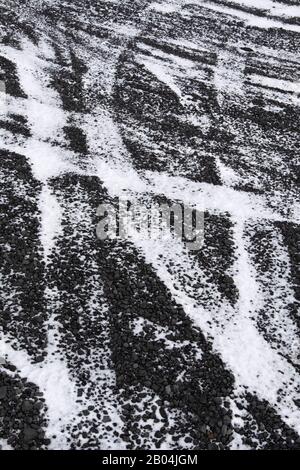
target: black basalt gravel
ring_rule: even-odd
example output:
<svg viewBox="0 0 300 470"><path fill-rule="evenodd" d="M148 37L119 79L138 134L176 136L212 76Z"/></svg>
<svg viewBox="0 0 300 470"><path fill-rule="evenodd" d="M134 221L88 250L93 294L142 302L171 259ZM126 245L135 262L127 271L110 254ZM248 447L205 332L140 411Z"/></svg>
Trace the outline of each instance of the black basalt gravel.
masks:
<svg viewBox="0 0 300 470"><path fill-rule="evenodd" d="M6 362L0 373L0 426L1 438L7 440L8 445L17 450L30 450L45 449L50 440L46 437L44 427L46 423L44 398L39 396L40 394L38 387L34 384L29 382L25 379L20 378L12 365Z"/></svg>
<svg viewBox="0 0 300 470"><path fill-rule="evenodd" d="M224 0L212 0L206 4L179 2L177 8L163 11L166 3L147 0L15 1L0 5L0 92L7 109L0 114L0 447L21 450L45 450L56 446L77 450L129 449L224 450L239 448L263 450L300 450L300 439L297 430L299 362L299 224L297 208L299 201L299 95L295 87L299 80L297 17L277 16L260 5L254 7ZM186 239L182 243L183 252L171 254L160 245L158 257L151 258L130 239L110 238L99 240L96 234L98 205L109 204L117 210L118 194L142 204L196 202L204 197L204 242L199 252L186 252ZM66 397L71 410L53 422L54 393ZM277 0L276 6L298 5L297 0ZM250 14L253 22L244 21L237 14ZM255 364L251 355L260 351L259 364ZM241 371L239 352L247 359ZM215 10L227 6L234 14ZM45 231L51 248L43 243Z"/></svg>
<svg viewBox="0 0 300 470"><path fill-rule="evenodd" d="M47 318L45 305L44 292L45 287L43 270L44 266L39 234L39 227L40 213L37 205L41 186L39 182L33 177L30 165L24 156L6 151L0 151L0 178L1 212L0 239L1 251L1 273L3 277L0 290L1 294L0 304L2 313L0 319L1 327L5 333L9 333L15 335L20 343L35 360L39 360L44 355L47 338L45 323Z"/></svg>

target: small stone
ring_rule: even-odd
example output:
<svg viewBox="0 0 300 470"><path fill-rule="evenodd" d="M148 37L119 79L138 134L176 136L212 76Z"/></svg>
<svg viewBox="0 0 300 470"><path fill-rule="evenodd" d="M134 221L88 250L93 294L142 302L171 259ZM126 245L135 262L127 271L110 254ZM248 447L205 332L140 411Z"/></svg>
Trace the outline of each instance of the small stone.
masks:
<svg viewBox="0 0 300 470"><path fill-rule="evenodd" d="M37 438L38 436L38 432L34 429L32 427L26 426L24 430L24 441L26 442L30 442Z"/></svg>
<svg viewBox="0 0 300 470"><path fill-rule="evenodd" d="M105 424L106 423L111 422L111 418L108 416L104 416L102 420Z"/></svg>

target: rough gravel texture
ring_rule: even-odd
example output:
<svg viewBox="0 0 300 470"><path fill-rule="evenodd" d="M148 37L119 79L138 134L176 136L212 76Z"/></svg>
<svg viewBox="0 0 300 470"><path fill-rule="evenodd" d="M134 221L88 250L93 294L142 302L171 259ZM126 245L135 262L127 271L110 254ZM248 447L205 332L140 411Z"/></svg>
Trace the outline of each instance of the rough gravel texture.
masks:
<svg viewBox="0 0 300 470"><path fill-rule="evenodd" d="M0 449L300 449L300 285L299 126L300 82L299 67L300 9L298 0L63 0L0 1ZM204 212L204 243L199 251L188 251L186 242L174 238L146 240L133 233L132 238L99 240L96 235L97 208L102 202L117 207L119 197L145 205L159 202L191 205Z"/></svg>

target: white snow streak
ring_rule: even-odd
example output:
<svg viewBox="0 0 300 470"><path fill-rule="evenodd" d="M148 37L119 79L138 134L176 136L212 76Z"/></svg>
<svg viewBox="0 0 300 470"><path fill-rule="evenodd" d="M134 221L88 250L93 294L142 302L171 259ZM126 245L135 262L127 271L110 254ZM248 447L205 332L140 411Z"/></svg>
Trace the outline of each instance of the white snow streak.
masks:
<svg viewBox="0 0 300 470"><path fill-rule="evenodd" d="M237 256L234 278L240 294L238 307L235 312L229 305L217 306L220 311L204 309L193 296L193 285L188 283L184 291L178 277L178 271L183 278L187 273L196 279L203 276L192 264L182 246L174 241L156 242L137 239L133 240L137 247L143 250L147 261L152 263L158 275L197 326L209 337L213 339L214 346L236 377L237 391L246 386L260 398L269 400L284 421L299 431L300 413L292 401L297 395L298 378L293 367L269 345L258 331L252 318L263 303L263 299L247 249L244 237L244 220L249 219L285 220L270 208L263 197L225 187L192 182L182 178L154 172L147 172L142 176L134 170L112 117L101 109L96 107L92 117L84 117L82 126L87 136L90 149L94 157L87 172L92 175L97 175L112 195L138 197L144 193L160 194L212 212L229 212L235 224L234 233ZM44 63L38 55L39 50L28 41L24 41L22 51L1 45L2 54L16 63L22 87L28 96L28 100L19 100L19 105L27 117L33 136L24 144L10 140L5 132L3 147L27 156L32 165L34 175L44 184L40 199L40 207L42 215L41 238L46 260L53 248L56 236L60 229L60 209L47 184L47 179L75 168L72 162L72 153L50 144L53 139L60 140L61 129L67 121L67 115L60 108L59 99L55 92L45 86ZM67 448L62 430L80 411L75 399L75 391L66 366L57 353L57 324L50 321L48 355L43 365L33 365L25 352L12 349L7 338L0 339L0 349L20 371L21 376L33 382L43 391L49 411L48 435L56 434L57 438L52 443L53 448ZM269 10L278 20L258 16L232 8L198 0L152 3L149 7L163 13L182 11L182 6L196 4L219 12L237 16L249 25L265 28L282 28L286 30L300 32L300 26L282 23L280 17L292 16L300 11L298 7L284 6L269 0L260 3L260 8ZM226 92L242 95L242 90L236 85L241 79L244 64L242 60L234 73L228 74L231 65L225 52L215 72L215 82L221 101ZM181 99L182 92L167 68L149 59L139 59L142 64L160 81L170 88ZM251 74L251 82L299 94L299 84ZM166 267L169 261L176 261L178 269L177 273L169 272ZM254 0L234 0L235 3L256 7ZM227 184L236 177L223 169L223 178ZM215 321L222 316L231 318L219 327ZM43 48L44 54L53 55L45 42ZM232 446L240 448L241 444L237 436ZM48 292L49 297L55 302L55 292ZM282 396L278 392L281 387L285 391Z"/></svg>
<svg viewBox="0 0 300 470"><path fill-rule="evenodd" d="M66 425L70 423L74 417L78 414L78 407L76 403L76 396L74 387L69 378L67 367L64 361L50 355L46 359L42 364L32 364L30 359L26 352L22 350L16 350L11 347L9 343L9 338L5 338L2 334L0 341L0 350L4 351L6 360L17 367L20 376L36 384L43 393L48 411L48 417L49 421L46 431L47 437L51 439L54 434L56 437L52 442L51 448L62 449L67 447L66 435L63 431Z"/></svg>
<svg viewBox="0 0 300 470"><path fill-rule="evenodd" d="M284 18L289 18L294 16L299 17L300 13L300 7L294 6L281 5L276 2L271 2L268 0L263 0L258 4L253 0L252 5L248 4L252 7L257 7L251 12L247 12L237 8L234 8L230 5L223 5L203 0L170 0L172 1L160 3L156 2L150 4L150 8L162 13L178 13L186 15L189 15L189 11L182 7L195 5L206 8L219 13L223 13L240 19L250 26L261 28L279 28L295 32L300 32L300 26L293 24L285 23L281 20ZM255 9L256 9L263 13L268 9L270 14L276 18L274 19L268 16L268 10L265 17L254 14L256 13ZM245 0L235 0L235 3L245 5Z"/></svg>

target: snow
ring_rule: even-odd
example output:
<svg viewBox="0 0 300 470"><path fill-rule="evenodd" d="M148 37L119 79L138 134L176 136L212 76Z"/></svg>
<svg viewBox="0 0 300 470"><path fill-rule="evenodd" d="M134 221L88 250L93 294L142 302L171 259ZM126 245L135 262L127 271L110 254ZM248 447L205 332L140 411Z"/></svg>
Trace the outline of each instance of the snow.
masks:
<svg viewBox="0 0 300 470"><path fill-rule="evenodd" d="M169 87L180 99L182 95L181 92L179 88L171 77L166 71L164 67L156 63L149 60L145 60L141 61L142 60L138 61L143 64L147 70L151 72L152 74L158 78L158 80L165 84L168 88Z"/></svg>
<svg viewBox="0 0 300 470"><path fill-rule="evenodd" d="M7 104L7 100L6 87L5 82L0 80L0 115L2 118L7 115L7 109L8 111Z"/></svg>
<svg viewBox="0 0 300 470"><path fill-rule="evenodd" d="M9 343L9 337L6 337L2 334L0 341L0 350L4 351L5 359L17 367L20 376L37 385L44 395L46 405L48 409L48 417L49 421L46 431L47 437L53 440L50 448L61 449L66 448L67 444L66 439L67 437L64 432L65 428L78 413L78 406L76 403L75 387L69 378L69 373L65 362L61 359L53 357L49 355L42 365L32 363L25 351L17 350L13 349ZM56 435L56 439L52 439L52 435Z"/></svg>
<svg viewBox="0 0 300 470"><path fill-rule="evenodd" d="M61 209L59 204L55 197L52 193L47 183L45 183L42 188L39 200L39 208L41 212L41 226L40 230L41 234L41 242L43 249L44 260L47 264L49 253L50 255L55 245L55 237L59 235L61 228Z"/></svg>
<svg viewBox="0 0 300 470"><path fill-rule="evenodd" d="M250 391L256 392L259 397L268 400L275 408L284 421L299 432L300 428L300 412L293 400L297 398L299 381L297 372L287 361L274 351L259 333L251 320L254 310L258 310L260 299L258 288L243 236L243 222L239 219L235 219L235 239L238 257L237 256L235 281L239 290L238 321L231 321L224 330L215 340L216 346L220 351L225 362L229 364L235 375L238 384L249 387ZM279 390L284 389L284 396L280 397Z"/></svg>
<svg viewBox="0 0 300 470"><path fill-rule="evenodd" d="M168 13L177 12L186 15L188 14L188 10L183 9L184 6L190 6L195 5L209 9L216 12L222 13L236 17L244 21L250 26L261 28L280 28L289 31L300 33L300 26L293 24L283 23L280 18L298 16L300 8L296 6L281 5L276 2L272 2L268 0L264 0L257 5L256 0L251 0L248 2L245 0L235 0L234 3L248 5L258 8L262 12L269 9L271 14L278 17L278 19L273 19L266 16L261 16L255 15L255 10L251 13L246 12L228 5L222 5L204 0L170 0L172 1L161 3L154 2L151 6L153 9L162 13Z"/></svg>
<svg viewBox="0 0 300 470"><path fill-rule="evenodd" d="M257 9L262 10L266 10L272 14L272 15L286 17L300 17L300 7L296 5L292 5L284 4L274 1L270 0L260 0L258 3L258 0L230 0L231 3L235 3L242 6L243 5Z"/></svg>
<svg viewBox="0 0 300 470"><path fill-rule="evenodd" d="M23 111L30 125L32 136L19 146L18 142L11 145L4 140L3 147L26 156L32 165L33 174L39 181L45 181L49 178L56 176L68 170L72 170L72 153L57 146L51 145L51 140L58 138L58 142L61 129L66 123L66 116L59 106L60 102L55 92L51 89L47 87L48 83L43 73L44 61L38 57L40 50L27 40L23 40L22 49L18 50L12 48L8 46L2 46L1 49L4 56L16 63L20 81L22 88L29 98L25 100L19 100L19 109Z"/></svg>
<svg viewBox="0 0 300 470"><path fill-rule="evenodd" d="M8 443L6 439L0 439L0 450L13 450L13 449Z"/></svg>
<svg viewBox="0 0 300 470"><path fill-rule="evenodd" d="M162 3L154 2L150 4L149 8L157 11L164 14L172 13L177 11L178 10L178 6L176 4L168 3Z"/></svg>
<svg viewBox="0 0 300 470"><path fill-rule="evenodd" d="M142 238L137 234L131 233L135 245L142 249L147 261L153 265L158 275L170 290L177 301L182 304L186 312L200 329L213 339L214 346L236 377L237 384L236 388L247 386L249 390L271 403L285 422L299 431L300 414L292 399L297 397L298 378L295 370L278 352L273 350L257 329L251 317L262 302L252 265L243 241L243 220L254 219L284 220L281 215L270 209L264 197L255 195L225 187L211 185L204 183L194 183L183 178L170 176L166 174L147 171L143 180L130 166L130 161L120 157L120 145L111 151L113 157L109 166L103 162L103 157L98 159L97 165L99 177L107 184L111 194L123 196L128 192L129 199L144 192L151 192L155 194L164 194L172 200L179 200L188 205L194 205L200 210L204 208L213 212L229 212L235 222L235 240L238 258L236 269L235 280L240 292L239 306L234 314L229 305L223 304L220 312L204 310L198 305L193 296L193 289L189 281L185 283L186 291L182 289L183 285L179 278L188 275L196 281L203 278L203 274L193 266L179 243L172 240L158 241ZM180 267L180 274L176 272L171 275L166 268L170 260ZM109 141L117 140L112 122L106 129L113 134ZM281 387L287 392L279 401L278 391ZM223 331L215 322L223 319ZM136 324L136 334L140 333L142 325ZM103 137L97 137L97 141L101 149ZM241 446L237 439L234 445ZM217 292L213 297L217 300Z"/></svg>
<svg viewBox="0 0 300 470"><path fill-rule="evenodd" d="M151 188L154 193L160 194L164 194L173 200L179 200L188 205L192 204L200 210L204 208L210 211L221 213L228 212L236 217L247 218L264 218L272 220L286 220L282 216L269 208L266 199L262 196L236 190L232 188L223 186L211 185L207 183L197 183L189 181L183 177L176 177L161 173L146 171L146 175L152 183ZM293 221L293 219L288 220Z"/></svg>
<svg viewBox="0 0 300 470"><path fill-rule="evenodd" d="M22 88L28 96L27 100L3 96L0 82L0 104L5 112L14 109L27 117L32 134L30 139L16 138L6 131L1 131L2 147L26 156L32 167L34 176L43 184L39 199L41 218L40 238L46 263L56 244L56 238L61 232L62 207L49 188L49 179L67 172L98 176L111 195L138 202L145 194L165 196L198 209L220 214L228 213L234 224L234 236L236 260L233 269L233 276L240 295L236 308L223 301L214 286L209 284L203 272L193 262L182 243L170 237L158 240L141 238L136 231L131 232L131 240L154 268L157 274L193 322L209 338L227 366L234 374L236 382L235 397L230 406L236 416L235 424L242 426L244 415L235 407L245 388L270 402L285 422L300 432L300 413L293 401L297 396L299 381L295 368L283 357L294 350L295 324L287 317L286 303L294 300L292 289L289 285L291 268L279 232L273 236L273 284L277 293L271 298L276 316L270 319L270 326L281 343L279 349L272 348L258 329L255 321L257 313L267 300L262 291L263 277L259 276L247 248L247 238L244 231L248 221L267 225L273 221L285 221L299 223L299 206L296 201L290 206L292 217L286 218L271 208L270 199L263 196L236 190L231 187L239 182L239 176L217 158L217 164L224 186L193 182L186 178L152 171L140 172L135 169L112 115L103 106L95 105L90 115L72 114L73 121L78 122L85 133L92 158L87 161L85 170L81 168L72 152L63 147L62 129L68 122L69 114L62 110L60 99L56 92L47 86L50 82L45 71L48 65L47 59L53 59L54 53L46 40L38 48L28 40L23 40L21 50L1 45L1 53L16 64ZM74 423L83 406L77 403L75 383L59 350L59 323L51 317L48 323L48 341L47 356L43 364L33 364L26 352L12 349L9 336L0 338L0 353L17 367L21 376L35 383L45 395L49 421L47 432L53 449L68 448L64 429ZM300 26L280 22L281 18L299 14L299 7L284 5L268 0L259 3L259 8L268 10L279 19L264 18L232 8L198 0L182 1L177 2L151 3L149 8L164 14L181 12L184 5L198 5L219 12L236 16L252 26L263 28L282 28L288 31L300 32ZM185 105L185 97L179 83L184 69L192 76L200 75L200 71L193 70L193 62L158 51L152 52L148 46L139 45L140 50L146 49L152 53L150 58L138 53L137 59L154 77L177 96L181 103ZM243 100L243 57L232 65L230 53L224 52L218 56L218 63L214 71L214 81L220 106L226 93ZM105 397L110 414L121 428L120 410L110 391L114 388L115 376L107 363L104 372L93 371L93 381L98 383L100 393L102 384L107 384ZM299 83L252 74L249 79L253 83L299 95ZM186 118L204 132L209 132L211 123L208 114L201 117L191 114ZM156 327L154 339L163 341L168 350L185 345L166 339L168 330ZM85 80L90 84L99 78L97 72L102 61L93 55L89 57L92 75ZM103 88L107 93L113 85L113 61L103 73ZM132 26L118 25L114 31L128 38L134 37L139 31ZM50 308L58 302L58 292L47 288L46 296ZM200 297L207 292L214 300L215 305L203 308ZM133 326L135 335L142 334L146 321L140 317ZM193 42L174 40L173 44L204 51ZM245 448L237 432L232 443L232 448ZM257 7L255 0L232 0L237 4ZM110 434L102 443L105 448L116 447ZM79 211L74 211L74 218L83 218L86 209L83 203ZM94 314L106 312L91 296L91 302L95 305ZM171 422L176 419L175 411L170 411ZM160 428L152 420L153 433ZM201 351L196 351L197 360L201 361ZM91 357L96 357L99 351L91 351ZM145 388L152 400L154 393ZM164 448L172 447L166 441ZM168 269L171 262L175 268Z"/></svg>
<svg viewBox="0 0 300 470"><path fill-rule="evenodd" d="M160 241L141 239L137 236L134 240L135 244L142 250L147 261L153 265L158 275L171 292L176 301L184 307L185 311L193 321L206 335L212 339L214 348L218 351L224 361L234 373L236 384L236 390L241 390L247 387L249 392L257 393L258 398L268 400L284 421L298 432L300 431L300 413L293 400L297 398L299 381L297 372L291 364L269 345L258 330L252 318L261 305L261 298L255 276L254 268L250 260L243 236L244 224L244 218L236 217L234 232L237 258L234 279L239 290L239 302L235 311L223 302L219 314L215 309L203 308L197 301L193 295L193 287L188 279L193 279L196 285L198 278L205 287L205 279L199 270L194 267L179 242L175 240L164 243ZM167 268L172 261L179 269L171 273ZM222 325L218 324L221 318L223 320ZM179 281L180 289L176 288ZM279 389L285 391L280 394ZM215 301L217 296L214 291Z"/></svg>
<svg viewBox="0 0 300 470"><path fill-rule="evenodd" d="M289 314L289 306L296 302L292 288L291 269L290 262L287 250L284 246L283 240L279 230L269 223L261 223L256 229L262 229L267 233L270 238L271 246L271 251L268 255L270 259L271 267L260 274L257 280L258 293L267 318L263 320L267 332L273 337L275 341L269 340L270 344L281 352L284 357L289 357L293 364L299 364L298 351L299 340L297 336L297 327L294 321ZM250 224L250 230L254 229Z"/></svg>
<svg viewBox="0 0 300 470"><path fill-rule="evenodd" d="M200 4L199 5L217 12L224 13L228 15L236 16L250 26L261 28L280 28L285 30L300 33L300 26L281 22L280 20L274 20L267 17L258 16L254 14L245 12L241 10L235 9L230 7L222 6L211 3L205 1L197 0L194 2L192 1L192 3Z"/></svg>
<svg viewBox="0 0 300 470"><path fill-rule="evenodd" d="M235 56L233 61L233 57L227 49L218 53L218 62L214 71L214 83L218 94L217 99L221 108L224 103L225 96L229 95L233 96L235 100L244 98L244 69L245 67L244 60Z"/></svg>
<svg viewBox="0 0 300 470"><path fill-rule="evenodd" d="M12 141L3 134L4 140L1 147L17 152L26 156L31 164L34 176L44 184L39 199L39 207L41 211L41 238L45 262L55 243L55 237L60 231L60 209L47 184L48 179L72 168L66 157L71 155L57 147L53 147L49 141L57 137L58 131L66 121L66 117L59 106L60 103L55 93L45 86L46 82L43 73L44 62L38 56L40 50L27 40L24 40L21 51L2 45L2 54L16 63L22 88L28 96L27 100L17 100L17 106L26 117L31 127L32 137L27 139L26 143ZM36 384L44 394L46 403L48 420L47 435L51 441L50 448L62 449L67 447L67 436L64 430L78 414L79 410L76 401L76 391L73 383L70 379L68 369L64 360L57 351L57 340L54 333L58 331L56 322L50 320L48 324L48 337L49 341L46 360L41 364L33 364L25 352L20 350L14 350L9 343L9 338L2 337L0 341L0 347L4 352L6 358L18 368L20 376ZM54 292L48 291L46 294L50 299ZM48 50L44 42L44 51Z"/></svg>
<svg viewBox="0 0 300 470"><path fill-rule="evenodd" d="M237 173L231 168L222 163L221 159L219 157L216 159L217 167L218 169L220 174L222 183L227 187L231 187L240 183L241 179Z"/></svg>
<svg viewBox="0 0 300 470"><path fill-rule="evenodd" d="M267 87L282 90L283 92L287 92L292 93L295 95L295 101L300 94L300 82L298 81L295 82L287 80L277 79L270 77L260 75L252 74L250 76L250 81L253 83L261 85Z"/></svg>

